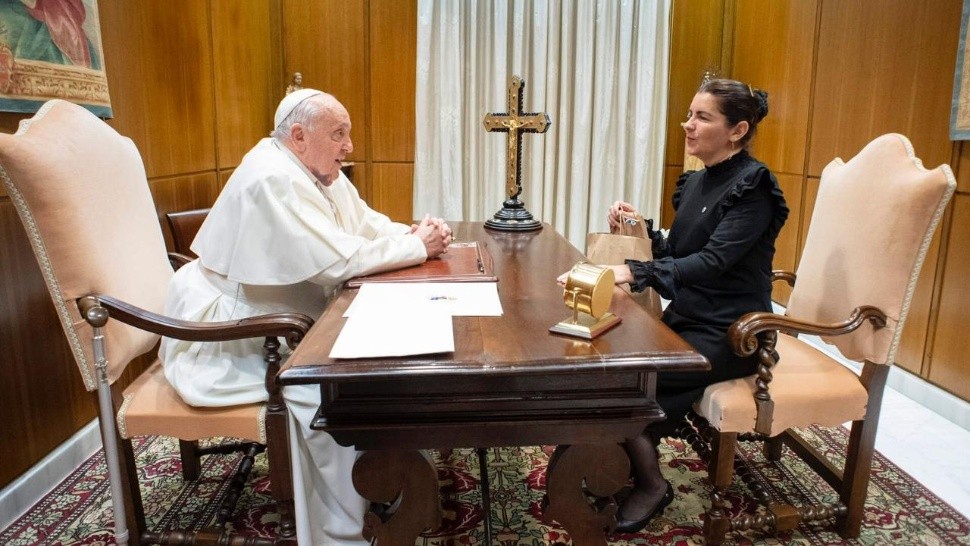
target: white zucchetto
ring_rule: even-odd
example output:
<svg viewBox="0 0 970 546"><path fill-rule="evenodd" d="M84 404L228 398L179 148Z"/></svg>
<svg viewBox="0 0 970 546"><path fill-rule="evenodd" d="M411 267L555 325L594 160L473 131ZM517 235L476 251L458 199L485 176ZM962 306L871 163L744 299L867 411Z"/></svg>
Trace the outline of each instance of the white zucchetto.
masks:
<svg viewBox="0 0 970 546"><path fill-rule="evenodd" d="M278 128L282 123L292 112L295 108L305 100L313 96L325 94L321 91L308 88L298 90L294 91L284 97L277 108L274 118L274 127Z"/></svg>

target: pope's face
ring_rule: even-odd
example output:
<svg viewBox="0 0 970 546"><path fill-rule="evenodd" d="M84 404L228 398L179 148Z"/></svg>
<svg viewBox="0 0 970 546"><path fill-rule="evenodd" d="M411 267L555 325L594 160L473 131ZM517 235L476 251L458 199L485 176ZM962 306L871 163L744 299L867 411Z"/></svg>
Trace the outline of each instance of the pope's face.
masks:
<svg viewBox="0 0 970 546"><path fill-rule="evenodd" d="M734 126L730 126L726 116L721 112L716 97L709 93L697 93L693 99L690 108L687 121L682 124L685 131L685 145L687 153L696 156L706 165L712 165L729 157L736 151L738 141L747 129L747 122L741 122Z"/></svg>
<svg viewBox="0 0 970 546"><path fill-rule="evenodd" d="M351 124L348 112L339 102L334 101L323 108L317 114L309 127L303 127L303 150L298 155L301 161L320 182L328 186L338 177L342 162L353 150L353 146L350 136Z"/></svg>

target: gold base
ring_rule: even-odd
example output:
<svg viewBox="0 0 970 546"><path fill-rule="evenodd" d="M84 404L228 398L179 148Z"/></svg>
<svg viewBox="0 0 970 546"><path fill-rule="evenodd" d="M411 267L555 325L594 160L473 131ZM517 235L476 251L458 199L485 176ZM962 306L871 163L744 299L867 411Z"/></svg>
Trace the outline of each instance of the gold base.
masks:
<svg viewBox="0 0 970 546"><path fill-rule="evenodd" d="M588 339L592 339L596 337L617 324L621 323L621 319L612 313L606 313L598 320L585 313L579 313L578 320L574 321L571 316L548 329L552 332Z"/></svg>

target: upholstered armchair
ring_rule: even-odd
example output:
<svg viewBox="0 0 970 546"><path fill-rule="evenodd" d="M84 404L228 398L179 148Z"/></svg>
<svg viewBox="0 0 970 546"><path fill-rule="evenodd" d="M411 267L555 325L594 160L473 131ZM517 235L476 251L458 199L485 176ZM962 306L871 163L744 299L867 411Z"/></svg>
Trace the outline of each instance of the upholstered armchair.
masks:
<svg viewBox="0 0 970 546"><path fill-rule="evenodd" d="M124 523L119 535L132 528L131 544L244 544L226 533L225 524L239 491L226 495L231 504L222 508L213 526L202 531L147 529L131 438L160 434L180 439L183 474L189 481L198 477L200 454L226 451L222 446L200 449L196 440L213 437L230 437L242 440L234 445L246 452L235 481L241 489L256 454L267 449L271 483L281 516L278 537L270 539L251 538L246 544L295 543L287 415L275 377L280 364L280 338L295 346L313 323L303 315L279 314L223 323L189 323L161 316L173 270L167 258L160 225L147 182L144 167L134 143L79 106L56 99L45 104L33 118L24 121L15 135L0 134L0 175L25 227L86 390L100 390L103 411L100 421L107 460L116 467L112 475L116 519ZM167 382L157 359L126 388L118 380L136 357L154 352L161 335L195 341L265 338L267 403L218 408L196 408L185 404Z"/></svg>
<svg viewBox="0 0 970 546"><path fill-rule="evenodd" d="M756 376L711 385L695 407L694 427L687 440L708 460L712 495L704 523L706 544L720 544L728 533L766 527L781 531L790 530L803 522L831 522L844 538L859 536L882 397L889 370L894 361L920 269L936 227L955 188L955 179L947 164L927 171L915 155L909 141L900 134L887 134L874 140L848 162L835 159L824 170L797 274L777 272L777 277L794 285L785 315L751 313L738 320L728 332L736 354L759 354L761 365ZM837 502L794 506L776 501L755 480L746 480L753 497L766 508L731 518L725 497L734 475L736 441L764 440L766 459L779 462L784 452L799 456L835 489ZM851 428L844 464L838 467L800 435L798 429L815 424L831 427L850 422ZM845 358L859 363L861 374L796 337L800 334L816 335L839 350Z"/></svg>

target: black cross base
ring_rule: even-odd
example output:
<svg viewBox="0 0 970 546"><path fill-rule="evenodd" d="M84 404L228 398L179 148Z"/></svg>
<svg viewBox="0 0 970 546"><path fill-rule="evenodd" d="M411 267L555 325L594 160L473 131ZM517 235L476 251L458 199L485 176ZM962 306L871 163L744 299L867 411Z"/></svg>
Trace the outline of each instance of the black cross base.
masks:
<svg viewBox="0 0 970 546"><path fill-rule="evenodd" d="M530 212L525 208L524 203L516 197L504 201L502 209L495 213L492 219L486 221L484 227L499 231L529 231L541 229L542 225L539 221L535 220Z"/></svg>

